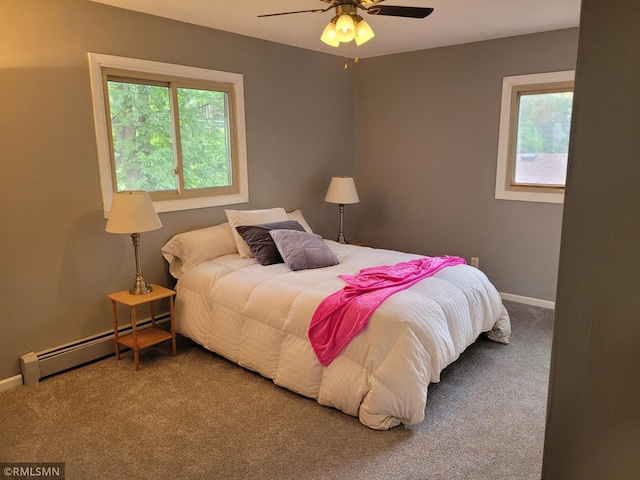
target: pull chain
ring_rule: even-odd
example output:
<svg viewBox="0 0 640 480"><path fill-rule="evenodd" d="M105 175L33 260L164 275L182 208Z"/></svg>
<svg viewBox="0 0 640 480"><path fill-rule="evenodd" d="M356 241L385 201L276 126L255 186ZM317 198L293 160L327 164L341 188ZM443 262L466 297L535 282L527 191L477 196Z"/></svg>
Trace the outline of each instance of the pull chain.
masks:
<svg viewBox="0 0 640 480"><path fill-rule="evenodd" d="M344 70L348 70L349 69L348 60L346 60L344 66ZM360 58L356 57L354 59L354 64L357 64Z"/></svg>

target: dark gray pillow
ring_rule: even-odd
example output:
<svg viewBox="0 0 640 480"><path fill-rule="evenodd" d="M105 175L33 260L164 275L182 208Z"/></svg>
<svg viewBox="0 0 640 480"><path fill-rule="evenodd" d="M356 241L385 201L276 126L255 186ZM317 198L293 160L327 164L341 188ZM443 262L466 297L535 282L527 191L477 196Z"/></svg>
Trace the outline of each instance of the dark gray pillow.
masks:
<svg viewBox="0 0 640 480"><path fill-rule="evenodd" d="M321 236L303 231L281 230L271 230L269 232L285 263L290 269L295 271L304 269L319 268L335 265L339 263L338 258L324 242Z"/></svg>
<svg viewBox="0 0 640 480"><path fill-rule="evenodd" d="M303 227L296 221L289 220L264 224L243 226L235 227L239 234L248 245L256 260L264 266L279 263L283 263L283 259L269 233L271 230L282 229L301 231L305 231Z"/></svg>

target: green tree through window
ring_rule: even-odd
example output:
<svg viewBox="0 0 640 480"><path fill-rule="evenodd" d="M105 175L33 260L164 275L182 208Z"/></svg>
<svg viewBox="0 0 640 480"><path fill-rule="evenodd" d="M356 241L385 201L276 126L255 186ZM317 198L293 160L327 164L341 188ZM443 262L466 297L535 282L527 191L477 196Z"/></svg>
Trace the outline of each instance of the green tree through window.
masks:
<svg viewBox="0 0 640 480"><path fill-rule="evenodd" d="M165 87L137 84L109 80L108 85L117 191L130 190L162 191L175 189L174 162L170 106L169 105L169 89Z"/></svg>
<svg viewBox="0 0 640 480"><path fill-rule="evenodd" d="M557 93L527 94L520 96L519 109L517 148L517 154L554 153L568 153L569 138L573 97L573 92L561 92Z"/></svg>
<svg viewBox="0 0 640 480"><path fill-rule="evenodd" d="M175 86L171 84L155 85L114 78L107 81L117 191L138 189L153 192L203 189L228 186L232 184L231 159L231 149L229 131L228 92ZM174 132L174 124L179 126L179 143ZM174 91L177 99L177 109L171 99Z"/></svg>
<svg viewBox="0 0 640 480"><path fill-rule="evenodd" d="M229 120L227 94L223 92L178 88L178 99L180 115L180 129L185 188L190 189L206 188L218 186L225 186L231 183L229 133Z"/></svg>

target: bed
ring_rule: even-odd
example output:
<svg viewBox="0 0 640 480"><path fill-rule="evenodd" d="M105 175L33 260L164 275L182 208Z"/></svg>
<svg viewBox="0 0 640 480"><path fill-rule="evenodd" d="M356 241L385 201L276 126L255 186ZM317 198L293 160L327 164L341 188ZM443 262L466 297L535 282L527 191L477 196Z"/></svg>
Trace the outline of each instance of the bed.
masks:
<svg viewBox="0 0 640 480"><path fill-rule="evenodd" d="M277 385L359 418L361 423L373 429L388 429L402 423L408 425L423 422L429 384L440 380L440 373L482 334L495 342L508 343L510 332L509 316L495 288L481 270L465 265L451 266L391 296L376 309L367 324L326 367L320 363L310 343L308 331L313 314L324 299L346 285L338 275L358 273L361 269L381 265L392 265L421 257L412 254L352 245L321 239L322 245L338 261L331 265L296 268L289 261L265 264L259 254L254 256L246 243L240 244L237 227L249 225L271 225L292 220L311 237L313 233L300 211L286 213L283 208L252 211L228 211L229 222L176 235L161 249L172 275L176 278L176 327L178 332L231 361L271 379Z"/></svg>

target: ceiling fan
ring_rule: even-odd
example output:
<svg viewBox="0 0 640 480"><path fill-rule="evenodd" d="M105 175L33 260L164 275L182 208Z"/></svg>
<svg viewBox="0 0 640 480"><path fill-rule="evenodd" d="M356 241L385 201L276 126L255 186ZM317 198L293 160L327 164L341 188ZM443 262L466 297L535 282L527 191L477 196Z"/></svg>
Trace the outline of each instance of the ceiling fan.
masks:
<svg viewBox="0 0 640 480"><path fill-rule="evenodd" d="M267 17L303 13L323 13L335 7L336 14L329 23L322 34L321 39L326 44L336 47L342 42L349 42L354 39L356 44L360 45L373 38L374 34L371 28L358 13L358 9L372 15L381 15L411 18L425 18L433 12L434 8L377 5L386 0L320 0L331 5L326 8L257 15L260 17Z"/></svg>

